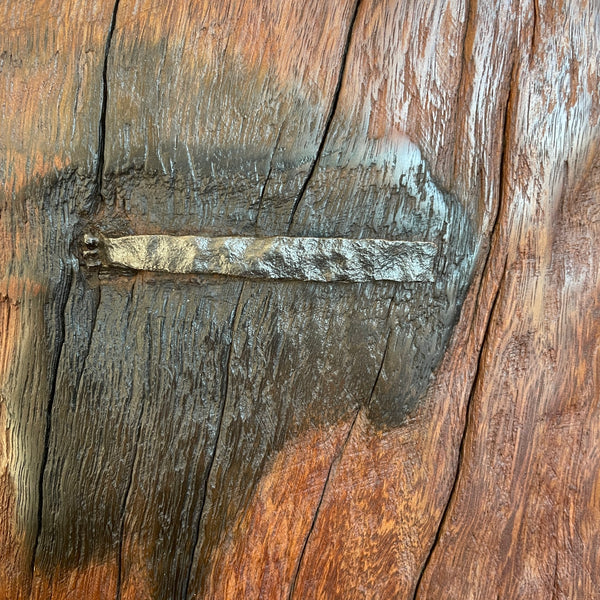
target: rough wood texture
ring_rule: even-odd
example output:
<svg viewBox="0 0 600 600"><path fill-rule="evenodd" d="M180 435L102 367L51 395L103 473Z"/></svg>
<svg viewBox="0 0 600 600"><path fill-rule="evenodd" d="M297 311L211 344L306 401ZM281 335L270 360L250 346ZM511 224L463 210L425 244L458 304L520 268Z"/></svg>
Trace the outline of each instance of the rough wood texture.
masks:
<svg viewBox="0 0 600 600"><path fill-rule="evenodd" d="M2 106L0 220L0 598L582 598L598 598L599 428L600 246L600 162L598 157L600 8L594 3L497 2L329 2L120 0L113 6L89 2L7 2L0 11L0 98ZM299 282L251 282L207 276L115 272L101 278L77 266L78 238L91 225L108 235L137 234L368 237L435 242L441 248L433 283L320 284Z"/></svg>
<svg viewBox="0 0 600 600"><path fill-rule="evenodd" d="M28 597L38 550L43 512L42 481L48 457L51 415L58 385L57 377L67 323L64 308L74 275L69 246L78 213L83 212L100 184L98 177L102 106L102 78L106 41L111 19L111 9L100 3L62 2L42 2L4 3L0 11L2 36L0 53L2 124L0 147L1 198L0 249L2 314L1 379L3 434L2 551L0 588L5 598ZM82 585L83 593L105 583L91 576ZM80 348L87 342L85 329L74 333Z"/></svg>

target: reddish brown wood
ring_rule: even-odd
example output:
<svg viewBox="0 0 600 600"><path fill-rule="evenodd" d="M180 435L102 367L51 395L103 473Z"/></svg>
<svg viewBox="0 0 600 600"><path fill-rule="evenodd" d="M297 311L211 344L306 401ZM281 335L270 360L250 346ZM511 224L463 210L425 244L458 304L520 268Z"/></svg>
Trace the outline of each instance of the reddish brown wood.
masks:
<svg viewBox="0 0 600 600"><path fill-rule="evenodd" d="M435 597L443 593L452 597L597 598L600 589L597 571L598 521L598 404L600 393L598 374L599 306L598 222L599 176L598 147L598 93L595 61L598 54L598 36L588 28L599 7L584 3L573 12L566 6L536 5L529 46L521 46L515 69L514 94L505 165L506 198L497 226L498 236L491 255L504 257L503 276L482 353L469 413L462 458L455 489L418 597Z"/></svg>
<svg viewBox="0 0 600 600"><path fill-rule="evenodd" d="M0 207L0 329L0 598L360 598L598 598L599 442L600 237L599 84L597 75L600 10L596 3L482 2L238 2L120 0L112 32L113 6L92 2L9 2L0 16L1 191ZM277 226L301 233L315 215L335 223L340 205L351 215L354 195L337 184L358 166L404 158L409 149L419 150L437 186L454 194L471 218L479 246L473 277L459 320L427 394L402 423L387 427L370 422L366 407L348 401L349 389L383 394L394 369L383 338L350 350L335 340L344 327L324 335L331 358L325 365L320 391L340 400L324 406L335 415L323 423L310 410L263 412L257 402L241 417L230 407L200 412L200 398L244 399L254 380L285 392L286 378L254 373L247 342L255 335L257 349L290 305L285 298L236 283L206 290L144 274L97 291L68 269L72 241L86 218L112 220L137 232L191 232L200 220L209 232L265 234ZM208 180L216 189L201 213L190 205L206 192L203 159L228 150L239 164L253 163L259 175L249 183L226 165ZM69 529L59 511L69 512L69 496L91 514ZM274 360L304 356L284 344L282 354L264 354L264 373L276 372ZM218 375L188 390L181 382L204 367ZM141 388L122 403L129 371L140 373ZM298 292L292 305L309 321L311 307ZM170 378L161 365L180 364L187 375ZM269 442L247 440L251 420ZM340 294L338 310L353 314L353 300ZM385 302L375 296L373 313L383 320ZM98 474L97 487L71 484ZM365 175L357 189L382 183ZM304 202L294 205L306 176Z"/></svg>

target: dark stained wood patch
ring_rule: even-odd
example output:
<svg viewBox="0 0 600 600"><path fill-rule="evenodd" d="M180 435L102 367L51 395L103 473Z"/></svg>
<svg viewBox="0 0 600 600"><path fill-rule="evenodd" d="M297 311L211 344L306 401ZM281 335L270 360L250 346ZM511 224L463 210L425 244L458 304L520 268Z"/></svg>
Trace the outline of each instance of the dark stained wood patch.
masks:
<svg viewBox="0 0 600 600"><path fill-rule="evenodd" d="M598 122L598 7L584 1L571 6L509 3L313 2L120 2L115 6L70 2L9 3L1 19L0 78L6 126L0 149L0 319L0 591L6 598L319 597L595 597L597 565L597 486L598 192L597 136ZM91 224L108 234L140 233L373 237L434 241L442 248L432 284L312 284L117 272L99 278L77 265L77 238Z"/></svg>

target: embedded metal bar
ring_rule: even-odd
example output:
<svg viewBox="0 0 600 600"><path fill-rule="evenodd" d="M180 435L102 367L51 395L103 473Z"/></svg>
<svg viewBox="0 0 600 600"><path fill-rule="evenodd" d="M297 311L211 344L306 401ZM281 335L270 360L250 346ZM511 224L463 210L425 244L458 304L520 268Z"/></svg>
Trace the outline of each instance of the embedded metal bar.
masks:
<svg viewBox="0 0 600 600"><path fill-rule="evenodd" d="M433 266L437 248L434 243L364 239L299 237L280 236L260 238L239 236L217 237L153 235L137 235L114 238L85 234L84 239L84 258L87 266L122 267L138 270L178 273L214 274L248 278L332 282L336 281L359 282L375 281L426 282L433 280Z"/></svg>

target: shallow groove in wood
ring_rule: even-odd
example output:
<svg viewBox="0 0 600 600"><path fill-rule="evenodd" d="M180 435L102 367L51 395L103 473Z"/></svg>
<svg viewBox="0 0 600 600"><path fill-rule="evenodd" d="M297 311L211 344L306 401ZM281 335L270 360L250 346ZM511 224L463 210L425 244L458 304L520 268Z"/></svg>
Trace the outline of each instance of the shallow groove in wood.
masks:
<svg viewBox="0 0 600 600"><path fill-rule="evenodd" d="M466 52L467 42L472 15L472 0L467 0L465 10L465 22L462 37L460 44L461 50L460 73L458 81L457 91L454 106L455 114L458 114L460 104L463 99L463 90L466 65ZM455 165L454 167L455 171L461 166Z"/></svg>
<svg viewBox="0 0 600 600"><path fill-rule="evenodd" d="M127 505L130 497L133 479L139 453L139 447L141 436L142 424L146 405L148 400L146 398L142 404L141 409L138 417L135 435L134 454L124 494L120 512L120 527L117 556L116 600L121 600L122 586L123 558L123 545ZM137 280L137 278L132 282L131 293L131 302L133 303Z"/></svg>
<svg viewBox="0 0 600 600"><path fill-rule="evenodd" d="M72 402L74 408L80 393L81 393L81 386L84 372L89 355L95 330L96 331L98 310L102 299L101 290L102 290L101 286L98 286L96 300L91 315L91 322L90 333L85 353L84 354L82 360L81 368L77 376Z"/></svg>

